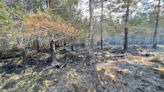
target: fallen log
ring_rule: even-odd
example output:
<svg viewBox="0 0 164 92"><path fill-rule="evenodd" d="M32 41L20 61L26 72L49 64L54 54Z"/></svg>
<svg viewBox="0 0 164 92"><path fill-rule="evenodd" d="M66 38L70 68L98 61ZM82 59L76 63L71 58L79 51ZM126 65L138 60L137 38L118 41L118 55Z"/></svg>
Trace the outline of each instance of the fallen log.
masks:
<svg viewBox="0 0 164 92"><path fill-rule="evenodd" d="M0 54L0 59L5 59L14 58L21 57L23 54L23 49L19 49L15 50L11 49L12 50L1 51Z"/></svg>

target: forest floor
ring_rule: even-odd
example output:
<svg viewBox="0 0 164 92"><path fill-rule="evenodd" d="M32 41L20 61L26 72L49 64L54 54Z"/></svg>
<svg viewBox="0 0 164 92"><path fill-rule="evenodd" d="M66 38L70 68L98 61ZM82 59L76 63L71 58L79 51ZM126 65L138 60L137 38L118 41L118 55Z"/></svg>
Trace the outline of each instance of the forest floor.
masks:
<svg viewBox="0 0 164 92"><path fill-rule="evenodd" d="M59 62L63 63L67 62L66 66L62 68L52 67L50 62L46 62L48 61L49 54L45 53L34 53L29 57L25 63L22 63L22 60L19 56L18 58L2 59L0 61L0 92L164 92L164 53L159 47L159 50L154 50L147 48L142 48L134 47L136 48L131 47L129 50L129 53L123 54L120 48L115 48L100 50L96 50L92 52L92 57L88 55L88 51L76 51L68 52L65 54L57 54L58 63Z"/></svg>

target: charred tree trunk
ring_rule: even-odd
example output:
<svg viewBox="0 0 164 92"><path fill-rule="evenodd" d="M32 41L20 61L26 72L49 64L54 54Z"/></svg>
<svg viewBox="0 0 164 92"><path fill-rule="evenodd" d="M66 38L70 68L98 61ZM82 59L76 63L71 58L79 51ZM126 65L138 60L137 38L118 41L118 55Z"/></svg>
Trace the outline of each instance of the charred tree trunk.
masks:
<svg viewBox="0 0 164 92"><path fill-rule="evenodd" d="M71 47L72 52L74 50L74 46L72 45L74 45L73 38L71 38L71 44L72 42Z"/></svg>
<svg viewBox="0 0 164 92"><path fill-rule="evenodd" d="M55 55L54 42L52 39L50 42L50 50L51 58L51 62L54 63L56 62Z"/></svg>
<svg viewBox="0 0 164 92"><path fill-rule="evenodd" d="M160 2L162 1L159 0L158 3L158 7L157 5L158 8L156 17L156 21L154 34L153 39L153 48L156 49L157 47L157 42L158 28L159 24L160 10Z"/></svg>
<svg viewBox="0 0 164 92"><path fill-rule="evenodd" d="M89 21L89 51L90 55L93 48L93 31L92 33L93 29L93 0L89 0L89 12L90 16Z"/></svg>
<svg viewBox="0 0 164 92"><path fill-rule="evenodd" d="M103 49L103 12L104 0L101 0L101 18L100 22L101 26L101 36L100 40L101 44L100 42L101 46L101 49Z"/></svg>
<svg viewBox="0 0 164 92"><path fill-rule="evenodd" d="M128 46L128 25L129 11L129 7L130 5L128 1L127 6L125 18L125 23L124 36L124 52L127 52Z"/></svg>
<svg viewBox="0 0 164 92"><path fill-rule="evenodd" d="M71 46L71 50L73 51L74 50L73 43Z"/></svg>
<svg viewBox="0 0 164 92"><path fill-rule="evenodd" d="M39 41L37 36L36 41L36 49L38 53L39 51L39 46L40 48L39 44Z"/></svg>
<svg viewBox="0 0 164 92"><path fill-rule="evenodd" d="M64 48L63 50L65 53L66 49L66 44L67 46L65 39L64 41Z"/></svg>
<svg viewBox="0 0 164 92"><path fill-rule="evenodd" d="M59 41L55 41L54 44L55 42L55 49L58 50L60 48L59 43Z"/></svg>
<svg viewBox="0 0 164 92"><path fill-rule="evenodd" d="M125 27L124 38L124 52L127 52L128 46L128 27Z"/></svg>
<svg viewBox="0 0 164 92"><path fill-rule="evenodd" d="M27 59L26 56L26 48L24 48L22 53L23 55L22 54L23 59L22 57L23 61L22 59L24 65L24 63L25 63Z"/></svg>
<svg viewBox="0 0 164 92"><path fill-rule="evenodd" d="M39 47L40 49L38 37L37 36L33 42L33 46L32 46L38 53L39 51Z"/></svg>

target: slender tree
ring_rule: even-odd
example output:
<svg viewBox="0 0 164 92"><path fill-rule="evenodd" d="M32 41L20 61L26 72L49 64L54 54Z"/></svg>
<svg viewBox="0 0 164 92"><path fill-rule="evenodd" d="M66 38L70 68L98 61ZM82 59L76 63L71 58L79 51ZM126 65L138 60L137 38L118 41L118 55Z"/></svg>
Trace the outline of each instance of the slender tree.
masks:
<svg viewBox="0 0 164 92"><path fill-rule="evenodd" d="M103 12L104 0L101 0L101 20L100 18L101 30L100 28L101 32L101 39L100 37L101 45L101 49L103 49Z"/></svg>
<svg viewBox="0 0 164 92"><path fill-rule="evenodd" d="M39 43L39 39L37 35L36 40L36 49L38 53L39 51L39 46L40 48Z"/></svg>
<svg viewBox="0 0 164 92"><path fill-rule="evenodd" d="M55 54L54 41L52 40L50 40L50 49L51 53L50 51L51 56L51 60L52 64L56 64Z"/></svg>
<svg viewBox="0 0 164 92"><path fill-rule="evenodd" d="M50 0L46 0L46 5L49 9L50 7Z"/></svg>
<svg viewBox="0 0 164 92"><path fill-rule="evenodd" d="M125 0L126 6L126 12L125 19L125 23L124 36L124 52L127 52L128 46L128 25L129 13L130 1L132 0Z"/></svg>
<svg viewBox="0 0 164 92"><path fill-rule="evenodd" d="M93 0L89 0L89 53L91 53L91 51L93 48L93 37L92 39L93 34L92 36L93 30Z"/></svg>
<svg viewBox="0 0 164 92"><path fill-rule="evenodd" d="M161 2L162 1L158 0L157 10L156 21L154 34L153 39L153 48L156 49L157 47L157 42L158 28L159 24L160 10L160 6Z"/></svg>

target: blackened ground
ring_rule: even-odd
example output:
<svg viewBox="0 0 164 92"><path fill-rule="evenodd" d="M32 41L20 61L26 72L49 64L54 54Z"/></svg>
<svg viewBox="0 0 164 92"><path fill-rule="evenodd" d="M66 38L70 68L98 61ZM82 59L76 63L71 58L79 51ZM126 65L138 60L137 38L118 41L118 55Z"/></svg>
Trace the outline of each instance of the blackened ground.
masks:
<svg viewBox="0 0 164 92"><path fill-rule="evenodd" d="M114 48L101 50L97 50L93 51L92 55L88 55L88 51L75 51L71 52L59 53L56 55L57 61L62 64L66 64L63 68L59 68L51 66L51 63L49 59L50 55L47 53L43 53L29 52L26 62L22 62L22 57L11 58L7 59L0 59L0 91L5 92L41 92L39 91L46 92L122 92L163 92L164 88L164 69L163 71L164 65L164 52L157 52L152 50L148 48L140 48L136 47L134 48L130 48L129 53L123 54L120 48Z"/></svg>

